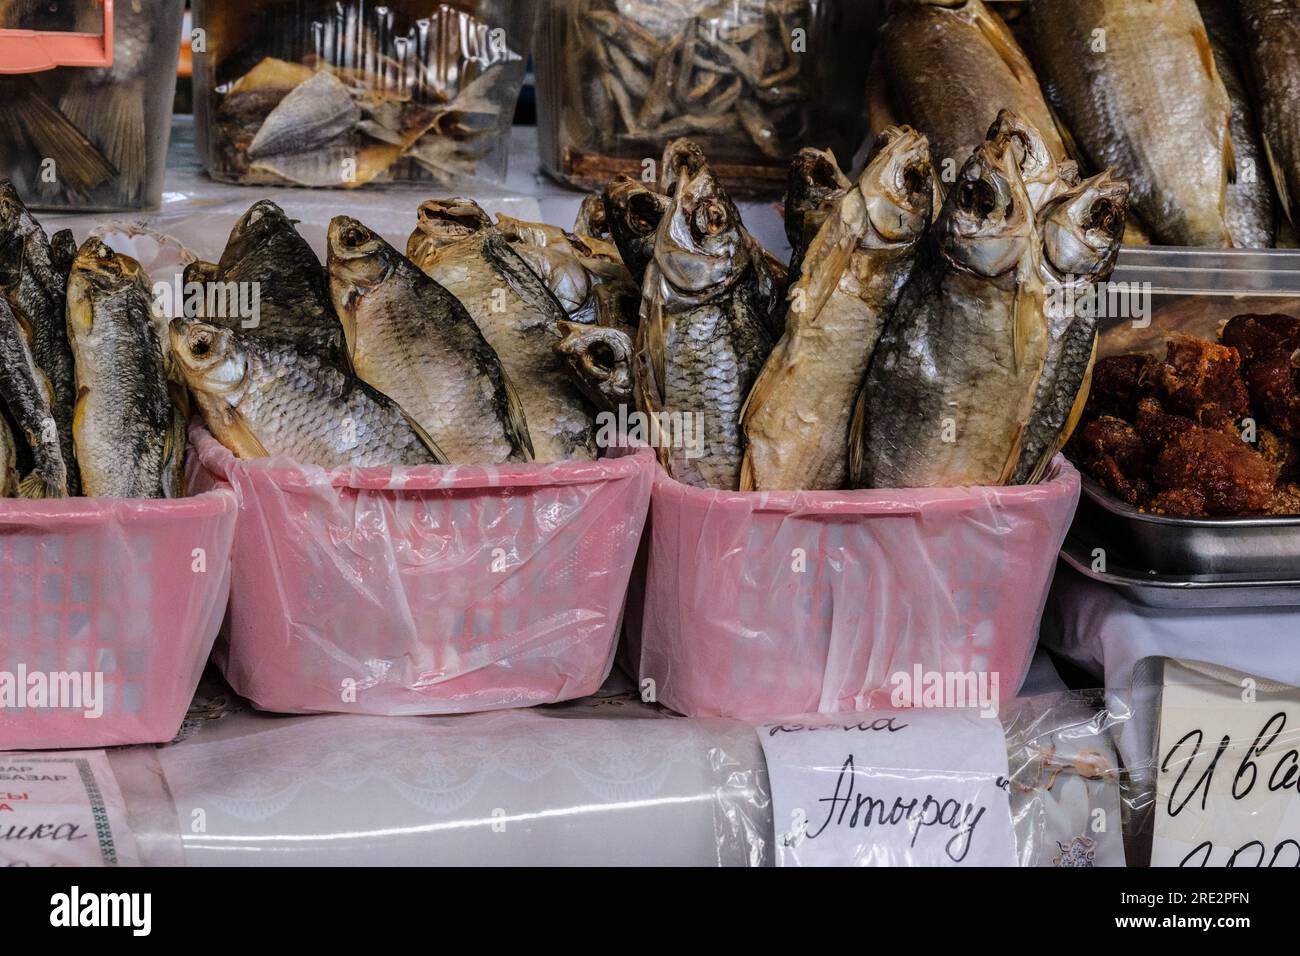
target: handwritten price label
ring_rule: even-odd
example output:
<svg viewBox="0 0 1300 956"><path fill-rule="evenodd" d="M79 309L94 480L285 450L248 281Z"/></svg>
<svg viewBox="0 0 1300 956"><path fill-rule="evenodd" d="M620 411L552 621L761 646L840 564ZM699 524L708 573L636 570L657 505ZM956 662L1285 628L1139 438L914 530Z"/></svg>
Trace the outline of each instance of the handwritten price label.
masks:
<svg viewBox="0 0 1300 956"><path fill-rule="evenodd" d="M771 783L775 820L788 831L776 834L779 865L846 866L1015 866L1016 858L1007 787L1008 763L1002 724L967 711L938 713L915 710L769 724L759 728Z"/></svg>
<svg viewBox="0 0 1300 956"><path fill-rule="evenodd" d="M50 754L0 753L0 866L98 866L135 865L139 862L134 837L126 825L126 812L121 794L104 750Z"/></svg>
<svg viewBox="0 0 1300 956"><path fill-rule="evenodd" d="M1280 687L1230 672L1212 673L1171 661L1166 664L1160 717L1157 769L1157 799L1152 866L1300 867L1300 689Z"/></svg>

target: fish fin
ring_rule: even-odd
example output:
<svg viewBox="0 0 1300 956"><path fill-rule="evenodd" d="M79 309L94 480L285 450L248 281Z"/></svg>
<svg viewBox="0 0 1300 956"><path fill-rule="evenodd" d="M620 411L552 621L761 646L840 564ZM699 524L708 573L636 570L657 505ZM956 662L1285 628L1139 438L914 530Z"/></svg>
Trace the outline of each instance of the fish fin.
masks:
<svg viewBox="0 0 1300 956"><path fill-rule="evenodd" d="M238 458L254 458L269 457L269 453L263 444L250 429L242 414L228 406L224 411L220 439Z"/></svg>
<svg viewBox="0 0 1300 956"><path fill-rule="evenodd" d="M1023 422L1016 425L1016 432L1006 461L996 483L999 487L1011 481L1017 470L1027 428Z"/></svg>
<svg viewBox="0 0 1300 956"><path fill-rule="evenodd" d="M751 449L747 447L743 455L741 463L738 490L743 492L756 490L755 476L754 471Z"/></svg>
<svg viewBox="0 0 1300 956"><path fill-rule="evenodd" d="M1286 171L1277 161L1268 138L1263 138L1263 143L1265 158L1270 170L1280 204L1289 221L1294 225L1296 221L1287 182Z"/></svg>
<svg viewBox="0 0 1300 956"><path fill-rule="evenodd" d="M847 456L849 487L857 488L864 487L866 483L866 460L865 449L867 420L867 386L865 381L859 390L849 428Z"/></svg>
<svg viewBox="0 0 1300 956"><path fill-rule="evenodd" d="M38 500L59 498L64 496L59 488L48 483L37 471L33 471L27 477L20 480L17 487L18 497L31 500Z"/></svg>
<svg viewBox="0 0 1300 956"><path fill-rule="evenodd" d="M1018 294L1013 299L1012 306L1014 315L1012 323L1013 337L1013 351L1012 355L1013 367L1013 373L1018 374L1024 361L1029 334L1028 324L1031 319L1030 310L1022 309L1020 303L1020 298Z"/></svg>
<svg viewBox="0 0 1300 956"><path fill-rule="evenodd" d="M186 486L184 465L187 441L186 434L186 419L178 408L173 408L172 420L164 440L163 455L162 488L165 498L180 498L186 495Z"/></svg>
<svg viewBox="0 0 1300 956"><path fill-rule="evenodd" d="M527 456L525 460L530 461L535 460L535 452L527 422L525 408L512 381L503 368L502 377L506 396L507 430L513 444L525 452Z"/></svg>
<svg viewBox="0 0 1300 956"><path fill-rule="evenodd" d="M142 192L147 163L146 152L143 78L125 83L113 83L96 85L78 84L70 85L62 96L59 106L70 122L101 148L106 159L117 169L123 180L124 195L129 202L135 201Z"/></svg>
<svg viewBox="0 0 1300 956"><path fill-rule="evenodd" d="M24 132L39 155L53 158L56 162L60 180L78 194L89 193L119 172L97 147L64 113L28 84L18 87L8 87L14 94L5 105L19 131Z"/></svg>
<svg viewBox="0 0 1300 956"><path fill-rule="evenodd" d="M785 326L815 323L849 265L859 237L849 228L844 216L856 213L862 222L868 222L866 208L858 189L852 188L836 201L834 211L828 215L808 245L804 255L805 266L798 280L786 296L788 304ZM801 298L802 306L798 311L794 307ZM807 268L811 263L817 268Z"/></svg>
<svg viewBox="0 0 1300 956"><path fill-rule="evenodd" d="M983 36L1019 82L1023 85L1032 85L1034 89L1038 89L1038 81L1024 52L1000 16L994 13L987 7L982 5L975 8L974 22Z"/></svg>
<svg viewBox="0 0 1300 956"><path fill-rule="evenodd" d="M434 463L441 465L451 464L449 459L429 433L413 418L403 410L403 417L435 459Z"/></svg>
<svg viewBox="0 0 1300 956"><path fill-rule="evenodd" d="M1202 67L1207 77L1213 82L1217 82L1222 86L1222 79L1219 74L1216 66L1212 47L1207 30L1202 23L1199 30L1194 26L1190 29L1193 42L1201 60Z"/></svg>

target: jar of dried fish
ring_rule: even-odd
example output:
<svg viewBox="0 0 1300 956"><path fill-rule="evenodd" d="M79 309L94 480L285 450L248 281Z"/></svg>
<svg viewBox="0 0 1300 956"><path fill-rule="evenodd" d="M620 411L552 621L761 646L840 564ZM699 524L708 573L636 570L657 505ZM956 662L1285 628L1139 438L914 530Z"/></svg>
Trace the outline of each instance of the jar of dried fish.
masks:
<svg viewBox="0 0 1300 956"><path fill-rule="evenodd" d="M645 161L658 159L666 140L686 135L700 142L715 168L733 189L752 192L776 191L784 184L788 160L803 145L830 147L847 164L864 133L863 110L868 62L883 4L880 0L544 0L539 6L535 51L542 164L550 174L584 188L599 188L616 173L643 174Z"/></svg>
<svg viewBox="0 0 1300 956"><path fill-rule="evenodd" d="M374 182L430 182L442 185L504 180L510 128L530 42L530 6L522 0L391 0L387 4L355 0L196 0L195 101L197 143L211 177L227 182L352 188Z"/></svg>
<svg viewBox="0 0 1300 956"><path fill-rule="evenodd" d="M116 0L112 17L106 17L104 0L0 0L0 179L10 179L25 202L33 208L102 211L132 210L157 205L163 187L184 4L183 0Z"/></svg>

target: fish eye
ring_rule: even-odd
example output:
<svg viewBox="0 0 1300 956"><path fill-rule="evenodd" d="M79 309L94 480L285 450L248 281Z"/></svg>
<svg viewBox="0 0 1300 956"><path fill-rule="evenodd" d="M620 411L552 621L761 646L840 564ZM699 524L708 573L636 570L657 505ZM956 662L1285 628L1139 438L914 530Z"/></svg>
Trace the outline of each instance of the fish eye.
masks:
<svg viewBox="0 0 1300 956"><path fill-rule="evenodd" d="M961 186L958 199L959 206L964 211L985 218L991 215L997 207L996 189L990 183L980 177L979 179L967 179Z"/></svg>
<svg viewBox="0 0 1300 956"><path fill-rule="evenodd" d="M113 250L103 243L98 243L96 250L96 257L102 261L110 261L114 255Z"/></svg>
<svg viewBox="0 0 1300 956"><path fill-rule="evenodd" d="M202 331L196 331L191 335L190 348L191 353L197 358L203 358L210 354L212 347L212 338L209 333Z"/></svg>
<svg viewBox="0 0 1300 956"><path fill-rule="evenodd" d="M344 232L342 238L343 244L349 248L357 248L365 242L366 237L362 229L356 226L350 226Z"/></svg>
<svg viewBox="0 0 1300 956"><path fill-rule="evenodd" d="M613 348L606 342L596 341L589 346L588 354L594 369L605 372L612 372L616 364L616 359Z"/></svg>
<svg viewBox="0 0 1300 956"><path fill-rule="evenodd" d="M1125 218L1115 203L1107 198L1095 200L1090 209L1086 224L1087 230L1098 229L1111 236L1119 234L1124 228Z"/></svg>

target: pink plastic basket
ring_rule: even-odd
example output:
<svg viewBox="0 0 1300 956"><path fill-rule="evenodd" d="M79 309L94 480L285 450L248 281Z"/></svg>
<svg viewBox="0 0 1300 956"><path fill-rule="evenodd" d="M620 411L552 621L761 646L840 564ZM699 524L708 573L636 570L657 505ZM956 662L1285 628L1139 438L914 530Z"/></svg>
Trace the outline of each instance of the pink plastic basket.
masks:
<svg viewBox="0 0 1300 956"><path fill-rule="evenodd" d="M0 706L0 750L78 748L170 741L180 727L221 624L229 591L231 545L235 528L237 501L230 492L212 492L178 500L67 499L43 501L0 500L0 669L26 704L40 702L38 685L51 674L92 674L91 681L102 679L102 715L88 718L85 707L49 706L70 703L68 695L46 700L45 706Z"/></svg>
<svg viewBox="0 0 1300 956"><path fill-rule="evenodd" d="M653 486L644 589L634 588L628 611L628 651L645 691L670 708L689 716L755 716L851 711L890 706L891 676L919 664L925 672L997 672L1001 699L1014 697L1028 669L1056 559L1079 497L1079 475L1059 456L1047 481L1031 487L835 492L734 493L700 490L677 483L659 470Z"/></svg>
<svg viewBox="0 0 1300 956"><path fill-rule="evenodd" d="M238 460L200 427L190 433L210 485L233 487L240 500L228 629L214 656L234 688L263 709L294 713L337 711L377 714L439 714L533 705L580 697L596 691L610 670L635 554L648 508L654 461L650 450L596 462L525 465L321 470L280 459Z"/></svg>

